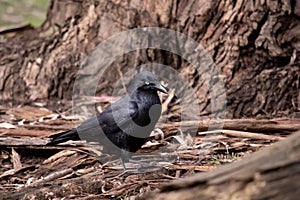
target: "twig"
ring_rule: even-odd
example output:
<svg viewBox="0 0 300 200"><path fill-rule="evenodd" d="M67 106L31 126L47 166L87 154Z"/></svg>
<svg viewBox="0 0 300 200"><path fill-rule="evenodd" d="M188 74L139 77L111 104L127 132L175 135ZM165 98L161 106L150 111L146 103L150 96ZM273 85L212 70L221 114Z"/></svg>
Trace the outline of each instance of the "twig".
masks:
<svg viewBox="0 0 300 200"><path fill-rule="evenodd" d="M43 177L40 179L39 179L31 184L30 185L30 186L34 186L39 184L51 181L56 179L62 177L71 173L73 173L73 169L71 168L67 168L69 169L60 170L62 171L55 172L45 177Z"/></svg>
<svg viewBox="0 0 300 200"><path fill-rule="evenodd" d="M265 140L280 140L284 139L284 137L276 136L272 136L260 133L247 132L243 131L227 130L214 130L210 131L206 131L198 133L198 135L205 135L210 134L221 133L230 136L244 138L258 139Z"/></svg>
<svg viewBox="0 0 300 200"><path fill-rule="evenodd" d="M168 106L173 98L175 94L173 89L168 92L168 96L166 100L162 103L162 113L165 113L167 111L168 107Z"/></svg>
<svg viewBox="0 0 300 200"><path fill-rule="evenodd" d="M117 70L120 76L121 82L124 89L127 94L127 90L124 80L123 73L121 71L120 67L118 67Z"/></svg>
<svg viewBox="0 0 300 200"><path fill-rule="evenodd" d="M179 165L173 164L168 166L166 166L172 169L180 170L185 169L183 170L193 169L197 171L210 171L218 168L218 166L207 166L191 165Z"/></svg>

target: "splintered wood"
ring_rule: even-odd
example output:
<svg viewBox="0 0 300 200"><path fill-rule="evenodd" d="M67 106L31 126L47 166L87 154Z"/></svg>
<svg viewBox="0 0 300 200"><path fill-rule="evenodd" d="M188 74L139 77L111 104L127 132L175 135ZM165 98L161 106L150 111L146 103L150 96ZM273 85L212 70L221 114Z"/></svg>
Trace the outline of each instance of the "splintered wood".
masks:
<svg viewBox="0 0 300 200"><path fill-rule="evenodd" d="M57 114L45 109L27 106L13 109L4 109L1 115L0 138L0 198L21 199L26 193L26 198L44 199L58 197L67 197L71 199L87 198L88 195L91 199L133 197L140 196L148 192L157 190L163 184L168 182L219 168L221 165L234 162L255 151L272 143L283 139L296 130L300 128L300 119L277 119L267 120L247 119L216 121L198 121L168 122L164 124L158 124L148 142L132 157L153 167L142 167L138 164L126 163L126 170L124 171L121 161L113 155L102 154L101 150L92 145L88 145L83 142L70 142L62 145L52 146L46 146L50 136L56 133L74 128L81 122L79 116ZM209 126L223 123L223 129L210 131Z"/></svg>
<svg viewBox="0 0 300 200"><path fill-rule="evenodd" d="M265 148L248 156L247 158L230 164L211 172L203 174L198 174L192 177L176 181L166 184L156 193L152 192L140 199L160 199L162 200L173 199L245 199L298 199L300 193L299 189L300 185L299 179L300 175L300 131L299 131L283 141Z"/></svg>

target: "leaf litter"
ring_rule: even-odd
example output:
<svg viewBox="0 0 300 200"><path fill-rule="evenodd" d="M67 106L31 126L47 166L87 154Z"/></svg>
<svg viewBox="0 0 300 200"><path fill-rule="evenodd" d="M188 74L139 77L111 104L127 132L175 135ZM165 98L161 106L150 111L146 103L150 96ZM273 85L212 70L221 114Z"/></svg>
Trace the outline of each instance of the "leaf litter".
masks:
<svg viewBox="0 0 300 200"><path fill-rule="evenodd" d="M164 184L174 180L213 170L222 165L241 159L247 155L286 137L295 130L300 129L300 119L274 119L266 120L250 119L224 120L224 129L208 131L210 120L178 122L169 121L163 124L159 123L146 144L142 147L134 157L148 163L154 163L155 167L147 168L139 168L136 164L126 163L127 170L124 170L119 159L112 155L101 154L101 149L92 151L93 147L82 142L71 142L55 146L45 146L50 136L61 131L65 131L76 127L84 118L80 116L74 116L69 113L58 113L35 105L27 106L8 109L3 109L0 115L0 168L0 199L42 199L65 198L72 199L105 199L109 198L126 199L133 199L151 191L155 191ZM164 111L166 116L173 119L178 113L173 114L167 113L168 105L171 101L169 97L164 103ZM192 136L188 132L182 132L182 127L197 131L196 135ZM101 103L111 101L112 98L101 98ZM159 154L152 155L153 151L165 149Z"/></svg>

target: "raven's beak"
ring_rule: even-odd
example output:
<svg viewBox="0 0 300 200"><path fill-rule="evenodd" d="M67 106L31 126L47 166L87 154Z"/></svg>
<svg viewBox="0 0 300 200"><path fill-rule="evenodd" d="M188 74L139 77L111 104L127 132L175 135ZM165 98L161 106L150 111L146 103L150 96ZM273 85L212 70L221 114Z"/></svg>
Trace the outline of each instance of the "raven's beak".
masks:
<svg viewBox="0 0 300 200"><path fill-rule="evenodd" d="M168 88L165 87L160 84L156 84L158 85L155 85L155 87L157 90L166 94L168 93Z"/></svg>

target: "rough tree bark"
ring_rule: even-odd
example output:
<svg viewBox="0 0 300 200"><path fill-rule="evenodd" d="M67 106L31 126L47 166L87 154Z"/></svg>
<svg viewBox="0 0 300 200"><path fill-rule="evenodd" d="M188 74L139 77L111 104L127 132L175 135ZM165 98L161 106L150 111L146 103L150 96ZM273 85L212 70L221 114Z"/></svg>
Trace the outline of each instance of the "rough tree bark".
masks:
<svg viewBox="0 0 300 200"><path fill-rule="evenodd" d="M157 200L170 199L177 200L197 199L201 200L214 199L241 199L245 200L256 199L265 199L280 200L284 199L293 200L299 199L300 192L299 190L300 184L299 180L300 176L300 131L284 141L272 145L260 151L255 153L240 161L224 166L217 170L201 174L171 183L162 187L159 192L150 194L140 199L153 199Z"/></svg>
<svg viewBox="0 0 300 200"><path fill-rule="evenodd" d="M202 45L212 57L222 73L226 89L228 118L261 116L266 117L291 116L300 110L299 78L300 74L299 66L300 50L300 4L298 0L256 1L237 0L223 1L212 0L188 1L171 0L167 1L74 1L51 1L47 15L47 19L41 28L18 31L14 30L0 32L1 39L0 50L0 97L2 102L27 103L40 99L71 98L73 86L77 71L84 58L102 41L115 33L137 27L162 27L172 29L187 34ZM166 52L151 50L138 52L133 52L121 58L114 63L110 71L106 71L106 78L98 88L98 92L102 94L111 94L114 84L118 78L116 72L118 68L124 73L139 64L153 61L174 67L189 79L199 98L201 113L210 114L211 103L208 88L203 87L203 79L197 76L188 63L177 56Z"/></svg>

